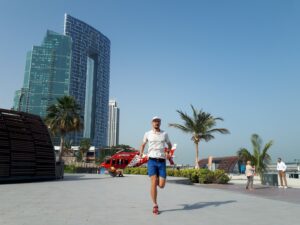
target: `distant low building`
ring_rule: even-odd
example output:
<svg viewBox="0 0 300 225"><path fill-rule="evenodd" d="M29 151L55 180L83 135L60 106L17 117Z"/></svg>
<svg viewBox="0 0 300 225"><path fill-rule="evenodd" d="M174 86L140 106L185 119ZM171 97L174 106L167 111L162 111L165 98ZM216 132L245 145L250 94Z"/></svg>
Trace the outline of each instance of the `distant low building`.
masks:
<svg viewBox="0 0 300 225"><path fill-rule="evenodd" d="M300 172L300 165L296 163L292 163L286 162L287 170L285 171L289 174L290 173L296 172ZM268 165L267 170L267 171L272 173L273 172L277 172L277 163L275 163Z"/></svg>
<svg viewBox="0 0 300 225"><path fill-rule="evenodd" d="M63 154L63 157L62 157L66 165L68 165L72 164L76 162L76 158L75 156L79 154L80 148L80 146L72 146L71 149L70 149ZM86 162L94 161L98 150L95 146L90 146L90 147L83 159ZM59 160L59 156L60 146L54 146L56 158L56 162L57 161Z"/></svg>
<svg viewBox="0 0 300 225"><path fill-rule="evenodd" d="M230 156L226 157L220 157L212 158L212 170L218 169L223 170L228 173L238 173L240 172L239 167L239 161L237 156ZM202 168L208 168L208 164L209 160L208 158L204 159L201 159L199 162L199 167Z"/></svg>

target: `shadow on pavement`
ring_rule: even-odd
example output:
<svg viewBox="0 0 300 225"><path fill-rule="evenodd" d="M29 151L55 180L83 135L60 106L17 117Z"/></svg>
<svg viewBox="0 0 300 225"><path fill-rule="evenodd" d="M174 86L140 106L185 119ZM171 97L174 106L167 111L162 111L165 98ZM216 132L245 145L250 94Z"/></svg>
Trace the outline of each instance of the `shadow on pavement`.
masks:
<svg viewBox="0 0 300 225"><path fill-rule="evenodd" d="M188 185L193 185L193 183L188 179L176 179L172 180L167 180L167 183L181 184Z"/></svg>
<svg viewBox="0 0 300 225"><path fill-rule="evenodd" d="M272 186L254 185L254 190L250 191L245 189L245 185L239 184L230 185L212 184L210 185L198 185L199 187L206 188L218 189L226 191L229 191L237 193L244 194L251 196L260 197L262 198L286 202L300 204L300 189L296 188L291 188L285 189Z"/></svg>
<svg viewBox="0 0 300 225"><path fill-rule="evenodd" d="M204 208L206 207L213 206L217 207L224 204L228 204L238 202L235 200L230 200L228 201L223 201L205 202L200 202L192 204L181 204L179 205L183 207L181 208L173 209L163 210L161 211L162 213L165 212L179 211L184 210L194 210Z"/></svg>
<svg viewBox="0 0 300 225"><path fill-rule="evenodd" d="M96 180L112 178L113 177L107 176L100 176L90 177L86 177L87 174L65 174L63 179L50 179L34 178L30 178L30 177L25 179L25 178L17 180L13 180L4 181L6 180L1 181L0 179L0 185L10 185L24 183L22 184L35 183L56 182L71 181L81 181Z"/></svg>

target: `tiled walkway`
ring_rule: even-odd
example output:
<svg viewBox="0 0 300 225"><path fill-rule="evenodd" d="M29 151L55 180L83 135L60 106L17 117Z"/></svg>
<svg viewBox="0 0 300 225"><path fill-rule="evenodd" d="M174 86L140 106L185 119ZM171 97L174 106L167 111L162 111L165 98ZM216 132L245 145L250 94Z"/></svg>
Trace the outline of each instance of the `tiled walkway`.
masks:
<svg viewBox="0 0 300 225"><path fill-rule="evenodd" d="M204 185L199 184L195 185L203 188L218 189L239 193L246 194L251 196L255 196L269 199L276 200L293 203L300 204L300 189L298 188L289 188L285 189L276 187L268 186L256 185L254 186L254 190L250 191L245 189L245 185L238 184L234 184L222 185L214 184Z"/></svg>
<svg viewBox="0 0 300 225"><path fill-rule="evenodd" d="M159 191L159 203L161 214L157 216L152 215L152 206L149 194L149 178L145 176L126 176L122 178L113 178L103 175L67 175L63 181L10 184L0 185L0 225L100 225L104 224L115 225L119 224L148 225L152 224L185 225L201 224L210 225L261 225L280 224L283 219L285 225L292 225L300 223L298 217L300 205L292 201L279 201L265 197L269 193L277 193L276 196L280 196L279 190L264 190L258 189L251 193L246 193L237 186L215 187L209 186L177 184L176 178L170 178L165 189ZM290 199L291 197L289 193L292 189L281 192L282 199Z"/></svg>

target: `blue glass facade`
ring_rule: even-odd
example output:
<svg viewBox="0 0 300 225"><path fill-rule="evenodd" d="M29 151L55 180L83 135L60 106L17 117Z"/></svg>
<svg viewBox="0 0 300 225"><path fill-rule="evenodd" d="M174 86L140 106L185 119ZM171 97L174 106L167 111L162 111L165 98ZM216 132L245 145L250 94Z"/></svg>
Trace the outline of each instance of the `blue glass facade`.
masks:
<svg viewBox="0 0 300 225"><path fill-rule="evenodd" d="M82 137L90 138L93 145L98 146L107 146L107 129L108 113L109 91L110 69L110 40L100 32L87 24L67 14L65 16L64 34L71 37L72 41L72 57L71 64L70 87L70 95L74 96L76 100L80 105L82 109L81 113L84 120L84 131L74 134L69 138L73 139L75 145L79 143Z"/></svg>
<svg viewBox="0 0 300 225"><path fill-rule="evenodd" d="M32 50L27 53L23 87L15 93L14 104L14 108L15 110L27 112L41 116L43 119L46 115L46 110L48 106L56 102L56 98L69 94L69 83L71 60L71 38L67 36L50 31L47 31L45 38L40 46L33 46Z"/></svg>

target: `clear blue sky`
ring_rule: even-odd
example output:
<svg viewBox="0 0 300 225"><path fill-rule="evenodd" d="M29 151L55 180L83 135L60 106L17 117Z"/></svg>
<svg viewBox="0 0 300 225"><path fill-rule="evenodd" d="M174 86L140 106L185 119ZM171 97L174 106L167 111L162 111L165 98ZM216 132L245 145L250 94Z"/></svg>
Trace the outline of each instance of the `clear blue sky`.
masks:
<svg viewBox="0 0 300 225"><path fill-rule="evenodd" d="M150 119L155 115L162 117L162 127L167 130L172 141L178 143L177 162L193 163L194 155L194 146L189 136L167 126L168 123L181 122L175 110L179 109L190 113L190 104L214 115L223 117L225 121L218 124L219 127L226 127L231 131L231 135L216 135L216 139L206 143L200 143L200 157L232 155L241 147L251 148L250 135L257 132L265 141L274 140L274 145L270 151L274 161L279 155L288 162L300 157L299 137L300 109L300 1L284 0L255 0L217 1L149 0L107 1L85 0L72 1L54 0L48 1L30 0L24 1L0 0L0 26L1 30L0 41L0 108L8 108L12 106L14 91L22 86L26 52L34 45L40 44L48 28L63 34L63 25L64 13L68 13L84 21L99 30L111 39L111 75L110 96L118 101L121 111L120 142L139 148L145 130L150 129Z"/></svg>

